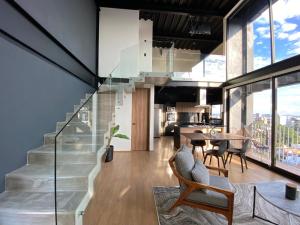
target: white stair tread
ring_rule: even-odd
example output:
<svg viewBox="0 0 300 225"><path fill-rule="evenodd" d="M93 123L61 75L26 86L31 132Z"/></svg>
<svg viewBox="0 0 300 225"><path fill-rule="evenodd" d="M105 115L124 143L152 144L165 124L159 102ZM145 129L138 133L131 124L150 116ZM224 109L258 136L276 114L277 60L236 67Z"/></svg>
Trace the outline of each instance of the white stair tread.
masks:
<svg viewBox="0 0 300 225"><path fill-rule="evenodd" d="M27 152L32 153L54 153L54 145L52 144L46 145L46 144L34 149L33 149ZM83 150L69 149L64 148L63 150L60 150L60 147L57 147L57 154L80 154L95 153L95 152Z"/></svg>
<svg viewBox="0 0 300 225"><path fill-rule="evenodd" d="M6 175L10 177L12 176L17 177L28 177L33 178L31 177L44 178L54 178L54 166L48 165L47 165L30 164L22 167ZM57 177L61 178L76 177L84 177L88 176L91 171L95 166L96 165L90 164L78 164L74 165L70 164L65 164L67 165L57 165Z"/></svg>
<svg viewBox="0 0 300 225"><path fill-rule="evenodd" d="M0 194L0 213L24 213L29 214L54 213L54 199L55 197L54 192L24 192L6 191ZM58 211L64 213L74 213L74 212L87 192L75 191L77 192L57 192Z"/></svg>

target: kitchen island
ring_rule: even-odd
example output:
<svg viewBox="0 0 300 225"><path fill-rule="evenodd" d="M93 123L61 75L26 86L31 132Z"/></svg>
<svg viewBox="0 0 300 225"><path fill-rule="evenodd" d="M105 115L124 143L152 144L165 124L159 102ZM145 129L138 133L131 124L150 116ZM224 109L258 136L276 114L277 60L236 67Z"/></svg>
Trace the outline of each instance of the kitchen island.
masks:
<svg viewBox="0 0 300 225"><path fill-rule="evenodd" d="M212 129L216 132L221 132L225 131L223 125L180 125L182 126L175 125L174 130L174 148L179 149L182 144L186 144L190 145L191 144L187 142L188 140L182 135L180 134L185 133L193 133L197 130L201 130L204 133L210 133Z"/></svg>

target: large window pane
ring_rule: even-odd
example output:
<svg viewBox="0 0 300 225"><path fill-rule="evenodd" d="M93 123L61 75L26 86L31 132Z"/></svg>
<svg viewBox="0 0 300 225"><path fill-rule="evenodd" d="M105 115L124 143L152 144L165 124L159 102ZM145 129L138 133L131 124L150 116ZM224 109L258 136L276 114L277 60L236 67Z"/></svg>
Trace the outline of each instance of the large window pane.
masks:
<svg viewBox="0 0 300 225"><path fill-rule="evenodd" d="M280 61L287 58L300 54L300 19L299 0L277 0L272 2L274 2L272 7L273 11L273 15L275 36L275 61Z"/></svg>
<svg viewBox="0 0 300 225"><path fill-rule="evenodd" d="M248 156L268 164L271 164L271 123L272 119L271 90L271 84L270 80L266 80L235 88L230 90L230 132L235 133L242 134L252 138L252 145L247 154ZM241 143L237 141L232 141L231 144L234 147L241 148Z"/></svg>
<svg viewBox="0 0 300 225"><path fill-rule="evenodd" d="M269 9L267 0L256 0L254 1L250 1L228 20L227 47L227 58L228 78L230 79L244 74L271 64L271 39L270 30Z"/></svg>
<svg viewBox="0 0 300 225"><path fill-rule="evenodd" d="M278 85L277 92L277 104L276 131L276 166L289 171L290 172L300 175L300 90L300 73L296 73L294 74L288 75L277 78Z"/></svg>

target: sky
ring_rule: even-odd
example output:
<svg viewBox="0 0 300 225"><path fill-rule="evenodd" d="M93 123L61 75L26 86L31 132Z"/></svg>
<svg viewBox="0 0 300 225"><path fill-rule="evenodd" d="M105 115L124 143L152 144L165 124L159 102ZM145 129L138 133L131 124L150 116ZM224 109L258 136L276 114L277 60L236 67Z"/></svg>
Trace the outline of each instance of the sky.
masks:
<svg viewBox="0 0 300 225"><path fill-rule="evenodd" d="M278 61L300 54L300 0L279 0L273 4L273 13L275 37L275 60ZM254 45L254 70L270 64L271 62L269 16L268 9L253 21ZM280 115L293 115L300 116L300 84L296 84L288 87L282 87L278 89L278 106L277 110ZM254 95L255 100L254 113L270 113L271 103L267 103L270 99L271 93L270 91L264 91Z"/></svg>

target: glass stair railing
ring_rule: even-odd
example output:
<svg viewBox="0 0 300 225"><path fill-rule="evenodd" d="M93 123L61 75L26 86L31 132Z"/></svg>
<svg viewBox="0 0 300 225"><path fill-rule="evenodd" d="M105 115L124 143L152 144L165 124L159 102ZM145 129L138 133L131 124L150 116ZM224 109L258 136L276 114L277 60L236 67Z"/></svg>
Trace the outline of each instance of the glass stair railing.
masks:
<svg viewBox="0 0 300 225"><path fill-rule="evenodd" d="M74 113L68 113L66 121L57 123L57 129L54 139L48 141L50 145L53 142L55 154L54 160L55 196L55 219L56 225L65 224L82 224L83 215L89 201L93 194L93 182L101 167L102 158L105 153L107 139L110 129L114 122L114 113L116 102L116 98L119 90L110 77L108 77L95 93L82 100L80 105L74 107Z"/></svg>

